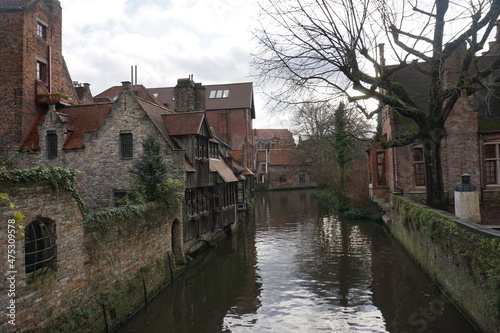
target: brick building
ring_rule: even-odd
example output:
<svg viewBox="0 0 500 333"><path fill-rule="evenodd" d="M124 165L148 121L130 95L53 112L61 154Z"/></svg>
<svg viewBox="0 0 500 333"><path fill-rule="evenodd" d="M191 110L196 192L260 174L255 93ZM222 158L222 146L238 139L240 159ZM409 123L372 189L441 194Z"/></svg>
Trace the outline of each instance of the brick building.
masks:
<svg viewBox="0 0 500 333"><path fill-rule="evenodd" d="M257 182L261 184L260 186L266 189L278 189L315 186L307 167L301 161L296 151L296 147L293 135L288 129L254 129L256 156L256 162Z"/></svg>
<svg viewBox="0 0 500 333"><path fill-rule="evenodd" d="M1 0L0 5L0 134L0 155L12 156L17 150L23 138L29 130L39 112L46 111L48 107L47 103L53 102L60 106L79 102L62 54L62 10L58 0Z"/></svg>
<svg viewBox="0 0 500 333"><path fill-rule="evenodd" d="M454 185L460 181L461 174L469 173L481 192L483 202L499 199L500 192L500 104L497 92L491 93L485 89L471 96L461 95L445 124L446 133L441 143L441 158L444 186L449 201L453 202ZM370 181L369 188L371 197L382 204L389 202L391 193L403 193L417 201L424 202L426 197L426 183L424 167L425 160L422 143L418 141L403 147L383 149L380 142L374 143L369 150L369 159ZM425 109L429 102L427 93L428 85L427 77L418 71L412 63L411 65L395 73L393 78L404 86L421 108ZM403 138L416 129L416 124L410 119L402 117L396 112L386 107L383 111L380 121L382 137L386 140ZM482 56L478 63L480 67L484 68L493 62L498 55L498 40L500 33L497 31L497 42L492 42L489 51ZM446 62L447 70L445 80L457 74L456 63L460 54L456 53ZM498 73L493 73L488 80L498 80Z"/></svg>
<svg viewBox="0 0 500 333"><path fill-rule="evenodd" d="M253 119L255 119L255 108L253 94L253 84L250 82L241 83L209 85L203 85L206 91L205 98L206 114L208 121L220 137L222 141L226 142L231 148L231 154L245 167L254 171L255 151L254 146ZM179 102L174 97L174 87L169 88L150 88L148 90L159 102L172 109L176 109Z"/></svg>

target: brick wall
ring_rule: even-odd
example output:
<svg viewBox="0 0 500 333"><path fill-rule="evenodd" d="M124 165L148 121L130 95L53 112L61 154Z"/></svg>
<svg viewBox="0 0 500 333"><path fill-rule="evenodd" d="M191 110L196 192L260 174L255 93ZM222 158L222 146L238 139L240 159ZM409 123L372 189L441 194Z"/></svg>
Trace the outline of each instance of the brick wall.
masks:
<svg viewBox="0 0 500 333"><path fill-rule="evenodd" d="M25 329L44 328L51 332L99 332L112 331L122 321L150 298L178 272L177 263L183 263L182 253L177 252L181 243L182 227L180 221L180 211L149 211L137 218L115 219L102 224L92 224L85 222L74 197L68 192L62 190L56 191L50 185L42 183L28 184L0 183L2 192L7 192L18 210L25 215L25 225L39 218L48 219L56 223L57 243L57 271L49 270L43 273L25 273L24 241L20 235L16 240L16 327L8 323L7 311L9 282L3 277L0 286L0 331L7 333ZM0 233L1 254L7 259L7 225L13 211L2 206L0 210L0 226L5 232ZM4 273L11 270L7 265L7 260L3 260L0 267ZM172 247L172 234L175 238Z"/></svg>
<svg viewBox="0 0 500 333"><path fill-rule="evenodd" d="M20 143L32 124L37 114L46 105L39 105L35 104L37 69L37 59L41 59L47 63L50 76L49 83L41 84L54 93L62 93L77 102L76 94L72 85L71 79L62 55L62 10L58 0L38 0L26 6L23 10L0 12L0 62L2 66L0 73L0 121L0 150L4 151ZM36 36L37 19L47 25L47 36L45 40Z"/></svg>

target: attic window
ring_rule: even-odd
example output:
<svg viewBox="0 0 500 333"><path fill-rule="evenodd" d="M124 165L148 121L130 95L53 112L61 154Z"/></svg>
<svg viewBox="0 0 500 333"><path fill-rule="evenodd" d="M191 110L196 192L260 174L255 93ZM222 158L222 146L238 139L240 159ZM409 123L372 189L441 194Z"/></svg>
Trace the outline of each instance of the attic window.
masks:
<svg viewBox="0 0 500 333"><path fill-rule="evenodd" d="M44 40L46 40L47 34L47 25L39 21L37 21L36 30L36 35L40 38Z"/></svg>
<svg viewBox="0 0 500 333"><path fill-rule="evenodd" d="M58 152L58 144L57 135L55 131L48 131L47 134L46 138L47 150L47 155L49 159L52 159L57 158Z"/></svg>
<svg viewBox="0 0 500 333"><path fill-rule="evenodd" d="M228 98L229 94L229 90L212 90L210 93L209 98L212 99L219 99Z"/></svg>

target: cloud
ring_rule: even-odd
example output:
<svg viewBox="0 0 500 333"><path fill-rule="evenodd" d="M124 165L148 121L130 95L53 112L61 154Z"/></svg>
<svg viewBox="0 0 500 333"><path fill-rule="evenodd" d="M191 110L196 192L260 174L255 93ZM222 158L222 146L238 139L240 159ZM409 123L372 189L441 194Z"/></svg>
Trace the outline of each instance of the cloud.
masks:
<svg viewBox="0 0 500 333"><path fill-rule="evenodd" d="M174 86L178 78L193 74L195 81L207 84L243 82L252 81L250 74L249 54L253 48L250 29L255 5L253 1L241 0L145 0L89 0L85 1L61 0L63 11L63 52L73 80L90 83L92 91L96 94L131 78L130 69L132 65L138 65L138 83L151 87ZM260 95L256 94L256 104L264 105L258 100ZM258 118L262 111L257 109Z"/></svg>

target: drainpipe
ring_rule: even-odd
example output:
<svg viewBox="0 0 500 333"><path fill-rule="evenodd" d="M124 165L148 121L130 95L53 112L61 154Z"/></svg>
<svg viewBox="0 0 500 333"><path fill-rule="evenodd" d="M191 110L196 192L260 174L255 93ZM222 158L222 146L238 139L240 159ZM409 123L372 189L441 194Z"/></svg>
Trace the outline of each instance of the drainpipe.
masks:
<svg viewBox="0 0 500 333"><path fill-rule="evenodd" d="M394 174L394 186L395 190L397 189L402 195L403 193L403 188L398 185L398 172L397 155L397 151L396 147L392 147L393 153Z"/></svg>
<svg viewBox="0 0 500 333"><path fill-rule="evenodd" d="M483 149L482 149L484 141L484 138L480 132L479 135L479 161L480 170L479 168L480 186L480 200L482 203L483 195L483 191L485 186L483 176Z"/></svg>

